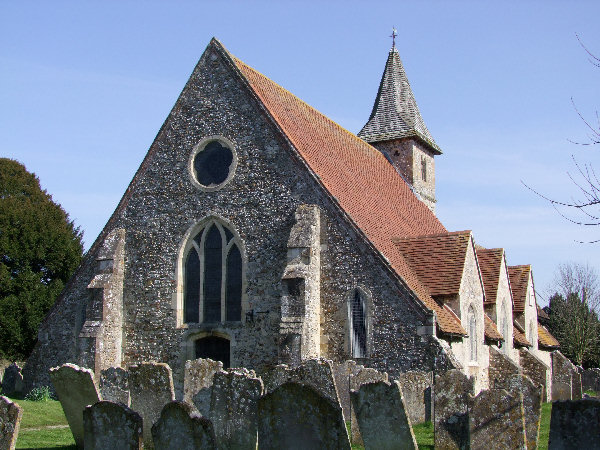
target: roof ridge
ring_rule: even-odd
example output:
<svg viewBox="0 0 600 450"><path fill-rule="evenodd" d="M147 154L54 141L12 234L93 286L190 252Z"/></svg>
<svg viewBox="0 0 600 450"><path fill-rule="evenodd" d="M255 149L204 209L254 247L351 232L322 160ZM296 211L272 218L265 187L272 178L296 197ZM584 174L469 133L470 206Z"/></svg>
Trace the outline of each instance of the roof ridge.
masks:
<svg viewBox="0 0 600 450"><path fill-rule="evenodd" d="M394 237L390 239L396 244L400 242L420 240L428 238L445 237L453 236L458 235L467 235L472 234L472 230L465 230L461 231L457 231L438 233L428 234L415 236L401 237Z"/></svg>

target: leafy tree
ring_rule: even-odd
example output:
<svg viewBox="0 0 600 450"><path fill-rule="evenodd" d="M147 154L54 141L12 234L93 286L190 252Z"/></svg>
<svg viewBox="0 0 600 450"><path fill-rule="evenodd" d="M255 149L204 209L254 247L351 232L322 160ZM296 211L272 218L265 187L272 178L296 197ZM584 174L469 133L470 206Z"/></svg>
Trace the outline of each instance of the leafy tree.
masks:
<svg viewBox="0 0 600 450"><path fill-rule="evenodd" d="M69 218L67 214L40 185L38 178L18 162L10 159L0 158L0 357L18 359L27 357L35 344L38 327L81 260L83 248L82 243L82 233Z"/></svg>
<svg viewBox="0 0 600 450"><path fill-rule="evenodd" d="M570 263L559 266L553 287L555 293L551 298L547 309L550 319L549 326L552 333L561 344L561 352L570 359L578 364L587 367L598 367L600 363L600 322L598 318L598 309L600 305L600 292L598 276L595 270L588 265Z"/></svg>

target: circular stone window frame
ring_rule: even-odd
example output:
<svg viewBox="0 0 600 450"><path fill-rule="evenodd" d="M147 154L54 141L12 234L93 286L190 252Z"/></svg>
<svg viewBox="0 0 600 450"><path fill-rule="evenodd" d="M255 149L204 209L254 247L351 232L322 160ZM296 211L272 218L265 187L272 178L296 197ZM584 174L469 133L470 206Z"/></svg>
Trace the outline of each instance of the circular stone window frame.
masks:
<svg viewBox="0 0 600 450"><path fill-rule="evenodd" d="M211 192L219 190L229 183L235 174L238 158L235 144L230 140L221 135L207 136L201 140L194 147L190 155L188 162L188 173L193 184L202 191ZM205 149L208 144L215 141L219 142L230 150L232 154L232 160L228 174L224 181L218 185L208 186L201 184L196 177L194 166L194 161L197 155Z"/></svg>

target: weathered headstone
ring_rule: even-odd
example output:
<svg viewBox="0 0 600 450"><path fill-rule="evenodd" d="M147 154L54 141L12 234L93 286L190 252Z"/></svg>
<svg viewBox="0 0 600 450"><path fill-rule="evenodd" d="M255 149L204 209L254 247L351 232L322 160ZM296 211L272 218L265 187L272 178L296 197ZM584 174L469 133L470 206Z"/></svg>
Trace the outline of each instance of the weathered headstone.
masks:
<svg viewBox="0 0 600 450"><path fill-rule="evenodd" d="M83 413L84 431L84 448L87 450L99 450L112 449L135 450L143 448L143 440L142 436L143 424L142 417L137 413L123 404L120 404L109 401L101 401L93 405L86 407Z"/></svg>
<svg viewBox="0 0 600 450"><path fill-rule="evenodd" d="M537 448L538 443L543 393L543 386L536 386L530 378L523 375L513 375L509 380L510 393L515 395L520 393L522 397L525 422L525 428L527 448L532 449Z"/></svg>
<svg viewBox="0 0 600 450"><path fill-rule="evenodd" d="M259 448L266 450L284 449L350 449L350 444L340 405L333 402L310 387L291 382L282 385L273 391L261 397L258 403L258 434Z"/></svg>
<svg viewBox="0 0 600 450"><path fill-rule="evenodd" d="M564 382L557 381L553 381L552 386L552 401L563 400L571 400L572 392L572 385Z"/></svg>
<svg viewBox="0 0 600 450"><path fill-rule="evenodd" d="M210 412L210 418L213 424L218 448L255 449L257 440L257 402L263 392L263 384L260 378L256 377L254 372L246 369L231 369L226 372L218 372L214 374Z"/></svg>
<svg viewBox="0 0 600 450"><path fill-rule="evenodd" d="M524 449L526 444L524 415L521 394L511 395L505 389L482 390L477 396L470 399L469 406L469 420L470 450Z"/></svg>
<svg viewBox="0 0 600 450"><path fill-rule="evenodd" d="M15 447L19 431L20 423L22 416L22 408L8 399L8 398L0 395L0 449L13 450Z"/></svg>
<svg viewBox="0 0 600 450"><path fill-rule="evenodd" d="M99 386L101 395L104 400L122 404L128 406L130 405L129 380L128 382L129 374L125 369L118 367L112 367L101 371Z"/></svg>
<svg viewBox="0 0 600 450"><path fill-rule="evenodd" d="M572 392L571 399L574 400L580 400L582 397L582 377L580 372L576 369L574 369L572 373Z"/></svg>
<svg viewBox="0 0 600 450"><path fill-rule="evenodd" d="M433 372L411 371L399 374L397 379L400 383L403 397L408 414L413 425L427 421L431 421L433 414L433 404L432 400Z"/></svg>
<svg viewBox="0 0 600 450"><path fill-rule="evenodd" d="M99 393L94 380L94 375L92 370L72 364L64 364L62 366L50 369L50 378L62 407L77 446L82 449L84 441L83 412L86 406L94 404L101 400Z"/></svg>
<svg viewBox="0 0 600 450"><path fill-rule="evenodd" d="M223 367L223 362L199 358L200 359L186 361L184 375L183 400L191 404L194 404L199 411L204 417L209 415L211 397L212 393L213 377L216 372L222 371Z"/></svg>
<svg viewBox="0 0 600 450"><path fill-rule="evenodd" d="M152 447L152 442L151 427L157 421L164 406L168 403L174 400L174 391L171 368L166 363L144 363L129 367L129 384L131 400L131 408L140 414L143 419L143 438L145 447Z"/></svg>
<svg viewBox="0 0 600 450"><path fill-rule="evenodd" d="M582 372L582 391L584 392L589 390L596 391L596 392L600 391L600 369L596 368L587 369Z"/></svg>
<svg viewBox="0 0 600 450"><path fill-rule="evenodd" d="M23 390L23 382L22 369L15 363L13 363L4 369L4 374L2 378L2 393L6 395L15 396L13 395L21 394Z"/></svg>
<svg viewBox="0 0 600 450"><path fill-rule="evenodd" d="M600 399L585 399L573 401L556 401L552 403L552 407L549 440L548 446L549 450L556 449L600 449Z"/></svg>
<svg viewBox="0 0 600 450"><path fill-rule="evenodd" d="M385 372L380 372L372 368L367 368L361 365L354 364L349 366L351 371L349 381L349 386L350 390L358 390L363 384L383 381L388 382L388 374ZM360 431L360 429L354 408L351 408L350 418L351 426L351 441L353 444L362 445L363 441Z"/></svg>
<svg viewBox="0 0 600 450"><path fill-rule="evenodd" d="M166 449L179 450L212 449L216 448L215 443L215 437L212 424L210 420L201 416L199 412L191 405L184 402L174 401L167 404L163 409L159 419L152 427L152 433L155 449L160 450Z"/></svg>
<svg viewBox="0 0 600 450"><path fill-rule="evenodd" d="M459 449L467 448L469 444L469 430L468 407L469 396L473 391L473 380L465 375L458 369L453 369L435 377L434 398L434 430L435 448L440 450Z"/></svg>
<svg viewBox="0 0 600 450"><path fill-rule="evenodd" d="M361 386L359 390L350 392L351 399L358 421L365 449L380 449L384 450L403 449L418 449L417 444L402 396L401 386L397 380L391 383L387 382L368 383Z"/></svg>

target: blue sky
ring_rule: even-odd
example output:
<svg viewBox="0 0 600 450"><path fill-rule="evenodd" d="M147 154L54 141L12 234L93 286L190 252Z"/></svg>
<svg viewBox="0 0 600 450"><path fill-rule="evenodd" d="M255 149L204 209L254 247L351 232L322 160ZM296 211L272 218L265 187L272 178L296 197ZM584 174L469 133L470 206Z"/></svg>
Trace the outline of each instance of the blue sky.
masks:
<svg viewBox="0 0 600 450"><path fill-rule="evenodd" d="M391 26L398 28L397 45L423 118L444 154L436 158L437 214L449 230L472 229L479 245L506 248L509 265L533 263L536 286L542 297L559 263L569 261L588 263L600 269L600 246L577 243L600 238L600 227L581 228L562 219L548 204L524 187L521 180L551 197L567 200L578 193L566 174L576 170L571 158L599 166L600 148L573 144L587 139L587 131L570 100L592 122L600 105L600 68L593 67L575 37L576 32L591 51L600 54L600 2L426 2L368 2L350 1L312 2L163 2L141 1L99 2L12 2L0 1L0 156L17 159L38 175L43 186L85 232L86 248L92 243L117 204L204 49L215 35L231 52L353 132L358 132L369 116L389 49Z"/></svg>

